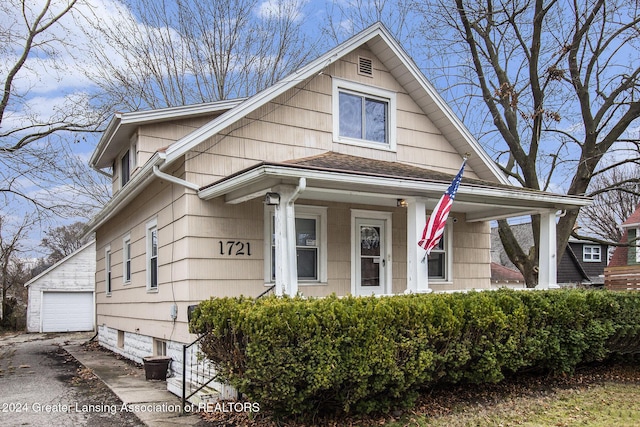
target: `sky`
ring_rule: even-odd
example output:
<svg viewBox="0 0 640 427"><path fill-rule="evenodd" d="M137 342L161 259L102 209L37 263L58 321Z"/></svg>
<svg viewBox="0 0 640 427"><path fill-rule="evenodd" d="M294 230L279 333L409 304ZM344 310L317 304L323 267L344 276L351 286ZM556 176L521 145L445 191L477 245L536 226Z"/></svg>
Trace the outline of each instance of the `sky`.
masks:
<svg viewBox="0 0 640 427"><path fill-rule="evenodd" d="M133 13L116 0L79 0L74 13L64 17L60 25L52 28L48 35L70 43L65 45L53 43L57 47L55 55L43 50L34 50L35 55L29 59L17 82L16 93L25 95L23 103L14 104L1 125L8 128L19 126L29 120L45 121L48 116L56 113L56 107L71 99L88 102L88 98L98 90L87 77L87 73L99 73L89 55L88 46L100 45L116 62L120 56L107 41L96 34L89 38L81 26L86 26L88 21L97 20L119 26L123 19L130 19ZM401 43L419 64L424 64L426 52L423 48L424 36L416 31L416 22L404 22L400 17L386 11L378 12L365 7L370 2L363 0L341 0L335 1L313 0L283 0L296 10L296 19L304 23L303 28L314 41L313 47L318 55L362 28L345 17L345 13L376 20L376 13L383 15L386 24L394 34L398 34ZM0 6L0 24L4 29L10 26L19 27L21 18L19 0L3 0ZM87 135L71 145L74 155L87 162L100 135ZM72 222L79 218L55 218L36 227L25 245L36 249L48 227ZM8 65L15 62L16 54L8 44L0 45L0 75L6 76ZM258 2L254 12L257 19L277 10L277 0L264 0ZM21 209L14 204L4 209L3 213L17 220L21 217ZM24 182L24 187L33 196L39 195L38 183ZM27 15L33 15L45 0L30 0L34 10L26 10ZM70 188L63 183L58 183L57 192L63 199ZM337 32L330 36L322 33L330 20ZM562 191L565 183L552 183L552 190ZM629 134L638 138L640 133L640 126L635 126ZM59 8L69 0L52 0L55 7ZM456 95L444 94L445 99ZM625 156L623 152L615 156Z"/></svg>

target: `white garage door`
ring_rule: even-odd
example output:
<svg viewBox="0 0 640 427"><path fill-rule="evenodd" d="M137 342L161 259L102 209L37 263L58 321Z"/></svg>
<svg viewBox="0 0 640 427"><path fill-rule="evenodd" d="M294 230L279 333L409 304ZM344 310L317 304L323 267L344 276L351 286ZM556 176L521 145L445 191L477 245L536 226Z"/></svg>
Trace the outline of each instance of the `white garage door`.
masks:
<svg viewBox="0 0 640 427"><path fill-rule="evenodd" d="M43 292L42 313L42 332L93 331L94 320L93 297L93 292Z"/></svg>

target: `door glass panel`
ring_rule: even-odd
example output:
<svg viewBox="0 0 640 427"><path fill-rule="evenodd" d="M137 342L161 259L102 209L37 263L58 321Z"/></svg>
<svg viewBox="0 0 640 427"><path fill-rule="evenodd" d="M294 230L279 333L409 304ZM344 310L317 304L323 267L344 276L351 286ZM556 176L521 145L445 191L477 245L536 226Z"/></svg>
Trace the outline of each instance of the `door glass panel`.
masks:
<svg viewBox="0 0 640 427"><path fill-rule="evenodd" d="M362 225L360 228L360 253L361 259L360 263L361 273L361 286L372 287L380 286L380 262L381 246L380 235L381 227L367 226Z"/></svg>
<svg viewBox="0 0 640 427"><path fill-rule="evenodd" d="M380 256L380 227L365 226L361 226L360 232L361 238L361 256Z"/></svg>
<svg viewBox="0 0 640 427"><path fill-rule="evenodd" d="M372 286L376 287L380 285L380 277L379 258L364 258L364 256L361 260L361 286L365 287L368 286Z"/></svg>

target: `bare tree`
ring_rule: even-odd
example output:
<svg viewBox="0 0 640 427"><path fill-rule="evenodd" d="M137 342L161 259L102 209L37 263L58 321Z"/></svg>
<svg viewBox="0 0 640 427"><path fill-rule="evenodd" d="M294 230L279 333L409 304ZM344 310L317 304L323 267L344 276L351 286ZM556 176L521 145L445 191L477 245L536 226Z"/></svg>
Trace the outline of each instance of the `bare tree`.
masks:
<svg viewBox="0 0 640 427"><path fill-rule="evenodd" d="M91 38L100 45L90 49L93 65L88 70L89 76L108 98L107 103L131 110L183 105L246 96L265 88L304 63L312 53L303 32L300 8L304 2L296 0L278 0L264 3L257 0L231 0L196 2L183 0L149 2L141 0L130 0L125 2L128 8L119 9L114 20L107 22L96 16L85 16L85 25L91 25Z"/></svg>
<svg viewBox="0 0 640 427"><path fill-rule="evenodd" d="M601 172L600 165L604 154L630 143L632 148L620 162L638 161L638 140L629 136L629 131L640 115L640 58L637 54L640 42L640 16L637 2L622 0L575 2L560 0L513 0L500 2L455 0L455 4L443 1L425 4L422 9L428 21L428 40L460 70L452 87L453 97L473 106L473 110L463 110L465 122L470 125L507 175L517 184L537 190L565 191L568 195L585 195L593 178ZM531 221L536 240L533 248L521 248L505 220L499 222L499 234L510 259L524 275L529 287L537 283L537 265L539 218L534 216ZM557 252L560 259L576 221L578 209L559 218L557 225Z"/></svg>
<svg viewBox="0 0 640 427"><path fill-rule="evenodd" d="M413 18L415 11L412 2L384 0L354 0L349 2L329 2L327 9L327 25L323 26L322 31L334 43L339 43L350 36L377 22L382 22L402 44L405 48L411 51L413 59L421 51L420 47L425 41L420 39L420 34L417 30L420 23Z"/></svg>
<svg viewBox="0 0 640 427"><path fill-rule="evenodd" d="M640 203L640 167L636 165L628 165L624 167L613 167L598 175L591 182L588 195L593 197L593 205L582 209L579 218L580 229L573 232L574 237L585 239L594 238L613 245L622 239L622 231L619 226L633 213Z"/></svg>
<svg viewBox="0 0 640 427"><path fill-rule="evenodd" d="M43 108L38 95L44 90L41 81L54 78L66 68L61 54L68 48L67 28L63 22L78 4L80 0L47 0L43 2L24 0L7 0L0 3L0 54L3 60L0 64L0 75L3 81L3 91L0 97L0 193L6 205L25 202L41 212L59 213L73 205L73 200L60 199L57 189L64 184L69 176L69 169L61 166L77 133L96 132L105 117L102 110L94 108L91 97L82 93L68 93L48 108Z"/></svg>
<svg viewBox="0 0 640 427"><path fill-rule="evenodd" d="M48 263L52 264L70 255L90 241L91 236L83 238L84 233L85 223L77 221L71 224L57 227L50 229L45 233L46 237L42 239L42 246L49 250Z"/></svg>
<svg viewBox="0 0 640 427"><path fill-rule="evenodd" d="M25 217L16 225L12 227L6 217L0 216L0 290L1 294L0 315L0 320L4 321L8 310L9 291L18 287L24 284L28 278L28 273L21 262L19 256L22 252L22 241L25 237L33 223L30 217Z"/></svg>

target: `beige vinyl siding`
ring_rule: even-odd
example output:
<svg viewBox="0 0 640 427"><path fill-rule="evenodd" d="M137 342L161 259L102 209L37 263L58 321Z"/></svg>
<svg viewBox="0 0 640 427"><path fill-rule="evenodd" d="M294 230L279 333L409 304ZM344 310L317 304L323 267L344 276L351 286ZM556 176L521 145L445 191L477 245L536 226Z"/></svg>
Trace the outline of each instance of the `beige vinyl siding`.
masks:
<svg viewBox="0 0 640 427"><path fill-rule="evenodd" d="M206 185L263 161L283 161L315 155L329 151L387 161L396 161L454 174L461 165L461 157L400 85L369 50L361 48L328 67L323 73L306 80L203 143L186 155L186 179L199 185ZM332 97L332 76L397 92L397 151L383 150L344 143L333 142ZM374 78L363 76L356 73L358 55L372 58L374 66ZM465 177L478 178L469 166L465 172Z"/></svg>
<svg viewBox="0 0 640 427"><path fill-rule="evenodd" d="M101 252L97 254L96 283L96 308L98 325L106 324L110 327L129 332L143 333L159 338L168 338L173 325L170 315L170 309L175 299L178 306L178 320L186 323L186 309L189 300L188 289L185 281L188 276L186 241L182 230L187 227L181 225L187 220L184 200L186 191L183 187L156 179L123 210L104 226L97 230L97 246ZM159 248L159 269L158 292L147 292L147 260L146 223L157 217ZM123 236L128 234L131 239L131 256L132 272L131 283L123 284ZM105 294L105 272L104 247L111 246L112 260L112 291L110 297ZM188 340L187 328L181 328L183 339ZM176 169L175 174L180 175L181 171Z"/></svg>
<svg viewBox="0 0 640 427"><path fill-rule="evenodd" d="M430 287L435 291L480 289L490 289L490 224L486 222L467 223L463 214L451 213L451 217L455 217L459 220L455 224L452 220L448 222L453 228L453 282L445 285L430 281Z"/></svg>

